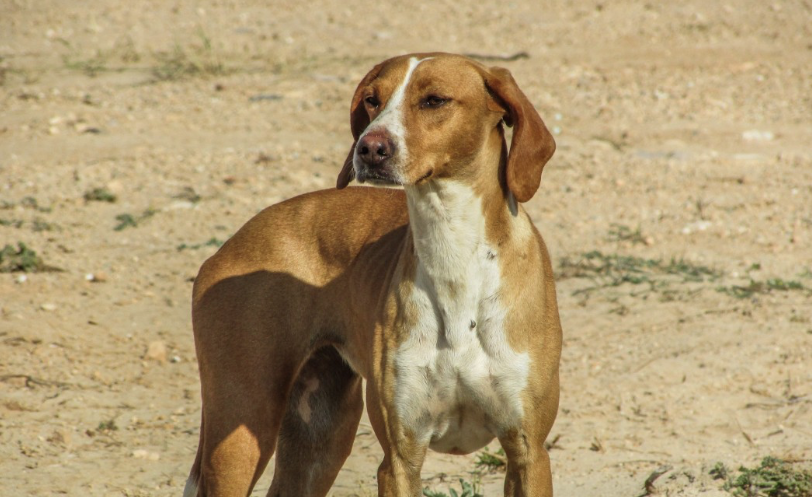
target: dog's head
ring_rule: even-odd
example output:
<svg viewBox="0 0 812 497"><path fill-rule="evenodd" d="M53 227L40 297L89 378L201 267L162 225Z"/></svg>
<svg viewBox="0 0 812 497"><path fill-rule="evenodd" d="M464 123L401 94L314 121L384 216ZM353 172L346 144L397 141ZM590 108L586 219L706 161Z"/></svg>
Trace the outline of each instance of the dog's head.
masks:
<svg viewBox="0 0 812 497"><path fill-rule="evenodd" d="M467 168L482 154L485 147L493 147L494 135L501 141L501 122L514 128L505 176L506 185L518 201L527 202L538 188L543 167L555 151L555 141L537 112L506 69L496 67L489 68L462 56L440 53L429 53L395 57L375 66L358 85L351 104L351 126L354 142L337 180L337 188L344 188L352 180L387 185L414 185L437 178L475 174Z"/></svg>

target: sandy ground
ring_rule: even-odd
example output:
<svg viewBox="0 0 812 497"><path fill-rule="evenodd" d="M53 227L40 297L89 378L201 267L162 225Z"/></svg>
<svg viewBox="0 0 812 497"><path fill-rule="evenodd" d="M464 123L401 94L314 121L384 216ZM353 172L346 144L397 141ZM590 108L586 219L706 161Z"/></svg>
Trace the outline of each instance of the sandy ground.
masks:
<svg viewBox="0 0 812 497"><path fill-rule="evenodd" d="M753 464L768 454L803 460L812 458L812 105L812 2L673 2L464 2L448 0L415 3L203 1L72 2L52 0L4 0L0 6L0 245L24 243L59 271L0 274L0 495L179 495L196 451L200 401L189 309L191 282L203 260L260 208L306 191L331 187L350 143L347 109L355 84L375 62L400 53L435 50L502 56L526 51L528 58L492 63L507 66L554 131L560 148L545 170L541 190L526 206L544 235L555 262L565 340L562 364L562 399L551 450L556 496L641 496L645 479L656 469L669 468L654 484L661 495L727 495L707 473L714 463ZM381 452L364 419L353 452L334 485L334 496L372 495ZM439 489L461 477L471 479L475 457L430 455L423 469L426 485ZM483 474L484 495L500 495L501 474ZM84 199L96 187L116 195L115 203ZM599 263L629 266L598 275ZM254 494L265 495L271 478L266 473ZM128 213L136 225L118 227Z"/></svg>

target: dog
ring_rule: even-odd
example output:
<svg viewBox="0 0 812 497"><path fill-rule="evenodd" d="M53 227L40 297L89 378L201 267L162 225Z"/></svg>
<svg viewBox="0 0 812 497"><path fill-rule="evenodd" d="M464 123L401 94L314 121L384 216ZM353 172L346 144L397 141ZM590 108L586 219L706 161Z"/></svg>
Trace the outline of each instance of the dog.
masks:
<svg viewBox="0 0 812 497"><path fill-rule="evenodd" d="M469 454L498 437L507 457L504 496L552 496L551 466L544 443L556 417L559 398L559 362L562 342L552 267L546 246L521 204L531 199L539 187L542 169L555 151L555 141L535 109L505 68L489 68L466 57L441 52L396 56L377 65L361 80L352 99L350 117L354 142L333 189L305 194L269 207L250 220L201 267L193 288L193 327L202 387L202 416L199 445L184 496L248 496L274 453L278 456L269 496L325 496L350 452L364 406L385 455L376 475L379 496L421 496L420 472L427 449L453 454ZM352 181L396 188L345 187ZM503 124L514 128L508 150Z"/></svg>

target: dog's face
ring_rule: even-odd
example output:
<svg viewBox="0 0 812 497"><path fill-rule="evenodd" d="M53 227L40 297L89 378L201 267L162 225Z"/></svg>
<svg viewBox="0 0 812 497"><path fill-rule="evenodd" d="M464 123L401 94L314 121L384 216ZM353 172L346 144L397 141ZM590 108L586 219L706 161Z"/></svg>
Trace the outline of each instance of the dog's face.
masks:
<svg viewBox="0 0 812 497"><path fill-rule="evenodd" d="M485 149L499 151L502 135L499 126L503 119L508 125L517 124L508 162L507 183L519 201L527 201L537 189L542 167L554 150L555 143L537 113L505 69L489 68L462 56L434 53L402 56L387 60L371 70L358 86L351 105L351 125L355 141L336 185L341 189L354 178L361 182L385 185L414 185L437 178L474 176L479 172L471 169ZM512 166L512 162L536 162Z"/></svg>

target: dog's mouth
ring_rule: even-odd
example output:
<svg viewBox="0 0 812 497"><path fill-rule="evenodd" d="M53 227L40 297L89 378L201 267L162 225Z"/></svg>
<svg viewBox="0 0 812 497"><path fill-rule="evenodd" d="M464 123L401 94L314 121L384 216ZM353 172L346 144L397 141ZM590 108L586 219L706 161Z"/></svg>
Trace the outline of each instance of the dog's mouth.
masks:
<svg viewBox="0 0 812 497"><path fill-rule="evenodd" d="M370 184L384 186L399 186L401 183L391 176L388 172L384 170L361 168L361 170L356 172L356 180L360 183L370 182Z"/></svg>

